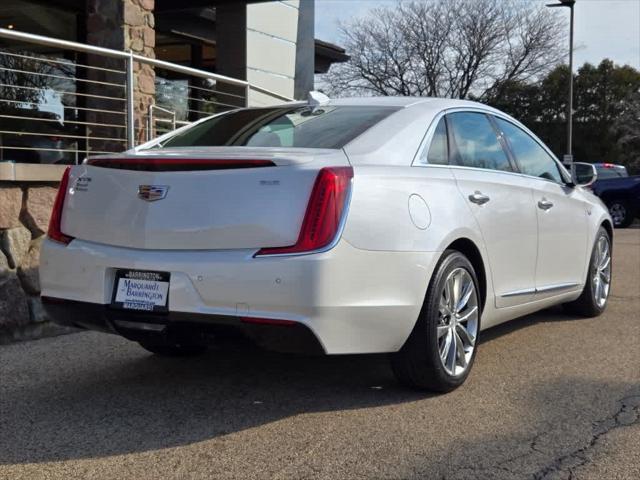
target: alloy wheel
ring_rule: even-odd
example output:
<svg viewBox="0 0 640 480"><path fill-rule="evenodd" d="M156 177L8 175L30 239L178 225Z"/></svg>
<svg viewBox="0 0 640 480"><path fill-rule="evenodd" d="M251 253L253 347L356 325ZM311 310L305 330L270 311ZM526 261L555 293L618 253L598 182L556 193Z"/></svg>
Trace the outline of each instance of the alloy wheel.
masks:
<svg viewBox="0 0 640 480"><path fill-rule="evenodd" d="M445 370L449 375L457 376L465 372L473 355L478 331L479 317L478 296L474 282L468 271L463 268L456 268L446 278L440 299L439 308L439 319L437 327L438 346L440 359Z"/></svg>
<svg viewBox="0 0 640 480"><path fill-rule="evenodd" d="M592 284L591 286L594 299L599 308L603 308L606 303L609 294L611 278L611 251L609 241L605 235L601 235L598 240L595 246L594 256L591 274L592 274Z"/></svg>

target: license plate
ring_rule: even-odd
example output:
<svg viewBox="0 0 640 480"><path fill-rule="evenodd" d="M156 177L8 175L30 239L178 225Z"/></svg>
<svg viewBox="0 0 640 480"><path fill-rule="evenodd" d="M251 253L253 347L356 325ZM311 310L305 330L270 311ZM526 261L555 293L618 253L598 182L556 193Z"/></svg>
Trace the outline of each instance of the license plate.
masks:
<svg viewBox="0 0 640 480"><path fill-rule="evenodd" d="M143 271L129 270L117 270L116 273L111 306L119 309L134 310L144 312L168 312L168 299L170 280L170 273L166 272Z"/></svg>

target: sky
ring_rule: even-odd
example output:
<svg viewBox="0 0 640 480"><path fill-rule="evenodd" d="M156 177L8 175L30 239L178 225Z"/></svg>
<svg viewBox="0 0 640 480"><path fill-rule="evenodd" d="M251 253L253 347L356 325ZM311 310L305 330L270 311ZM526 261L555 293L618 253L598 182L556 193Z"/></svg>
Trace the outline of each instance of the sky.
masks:
<svg viewBox="0 0 640 480"><path fill-rule="evenodd" d="M574 55L574 64L579 66L586 62L597 64L604 58L609 58L618 64L628 64L640 70L640 0L576 0L575 12ZM316 38L340 45L340 33L338 29L338 21L347 21L351 18L366 14L369 9L378 6L394 6L398 0L316 0ZM569 9L561 9L569 24ZM554 3L555 0L547 0L543 3ZM539 0L519 0L523 1L541 1Z"/></svg>

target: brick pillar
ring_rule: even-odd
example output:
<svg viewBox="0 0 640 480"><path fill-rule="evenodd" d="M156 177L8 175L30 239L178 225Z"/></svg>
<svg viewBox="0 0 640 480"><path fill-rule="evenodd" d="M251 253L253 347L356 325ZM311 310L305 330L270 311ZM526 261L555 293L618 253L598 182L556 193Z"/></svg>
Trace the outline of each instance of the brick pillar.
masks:
<svg viewBox="0 0 640 480"><path fill-rule="evenodd" d="M86 0L87 24L87 43L123 51L130 50L134 53L155 59L155 39L154 0ZM143 131L149 105L155 100L155 73L153 67L134 62L135 120L137 142L144 141L145 136ZM121 70L125 67L123 61L92 55L88 55L88 65ZM98 70L87 71L87 78L105 82L124 83L125 77L116 73ZM125 102L90 97L87 101L91 108L124 110ZM87 121L94 123L115 123L124 125L124 117L120 115L91 112L87 116ZM89 84L87 88L92 93L98 95L124 97L125 90L121 88L94 84ZM120 128L100 127L90 127L92 136L105 137L124 137L124 130ZM91 141L91 147L98 151L97 145L109 151L123 143Z"/></svg>
<svg viewBox="0 0 640 480"><path fill-rule="evenodd" d="M154 0L124 0L124 49L149 58L155 58L155 39ZM152 66L135 62L134 66L135 92L135 116L137 143L145 142L145 135L144 128L149 106L154 103L155 93L155 72Z"/></svg>

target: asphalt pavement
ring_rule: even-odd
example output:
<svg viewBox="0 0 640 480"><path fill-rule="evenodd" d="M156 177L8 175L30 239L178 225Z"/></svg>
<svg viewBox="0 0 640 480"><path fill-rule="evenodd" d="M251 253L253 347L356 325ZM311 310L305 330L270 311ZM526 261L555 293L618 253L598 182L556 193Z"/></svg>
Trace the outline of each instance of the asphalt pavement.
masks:
<svg viewBox="0 0 640 480"><path fill-rule="evenodd" d="M616 230L614 252L614 284L608 308L603 316L589 320L566 315L559 309L547 310L484 332L473 372L463 387L447 395L424 395L398 386L384 356L307 357L280 355L243 348L221 348L195 359L168 359L156 357L120 337L87 332L0 347L0 479L186 479L231 478L243 479L476 478L509 479L640 479L640 229Z"/></svg>

